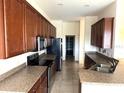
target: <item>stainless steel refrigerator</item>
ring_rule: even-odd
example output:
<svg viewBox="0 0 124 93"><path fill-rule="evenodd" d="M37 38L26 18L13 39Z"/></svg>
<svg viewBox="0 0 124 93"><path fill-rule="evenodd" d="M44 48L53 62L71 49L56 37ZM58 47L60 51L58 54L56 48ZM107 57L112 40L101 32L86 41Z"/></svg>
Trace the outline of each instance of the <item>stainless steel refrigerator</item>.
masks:
<svg viewBox="0 0 124 93"><path fill-rule="evenodd" d="M55 54L56 56L56 60L55 61L57 69L56 67L57 72L58 71L61 71L62 69L62 39L60 38L52 38L51 41L51 46L47 48L47 53L50 54Z"/></svg>

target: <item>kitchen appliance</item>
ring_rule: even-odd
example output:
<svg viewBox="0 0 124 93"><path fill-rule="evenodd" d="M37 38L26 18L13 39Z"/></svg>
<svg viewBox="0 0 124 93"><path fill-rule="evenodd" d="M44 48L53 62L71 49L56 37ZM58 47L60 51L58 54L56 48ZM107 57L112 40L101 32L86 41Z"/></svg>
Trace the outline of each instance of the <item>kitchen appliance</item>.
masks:
<svg viewBox="0 0 124 93"><path fill-rule="evenodd" d="M51 46L47 47L47 54L52 54L56 55L55 64L56 62L57 71L61 71L62 69L62 39L60 38L51 38Z"/></svg>
<svg viewBox="0 0 124 93"><path fill-rule="evenodd" d="M50 93L51 87L51 76L52 70L53 60L39 60L40 58L39 59L39 54L37 53L34 54L27 57L27 65L30 66L47 66L48 68L48 85L47 83L48 87L48 93Z"/></svg>
<svg viewBox="0 0 124 93"><path fill-rule="evenodd" d="M46 38L40 37L42 36L37 36L36 39L36 50L39 51L40 51L46 48L47 42Z"/></svg>
<svg viewBox="0 0 124 93"><path fill-rule="evenodd" d="M47 38L47 47L51 46L51 39L49 38Z"/></svg>

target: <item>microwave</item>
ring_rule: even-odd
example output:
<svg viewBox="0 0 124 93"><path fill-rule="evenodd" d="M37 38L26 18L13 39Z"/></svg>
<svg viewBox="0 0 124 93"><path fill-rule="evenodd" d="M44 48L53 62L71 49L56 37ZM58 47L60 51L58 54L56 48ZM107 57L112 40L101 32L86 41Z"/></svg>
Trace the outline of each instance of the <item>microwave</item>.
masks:
<svg viewBox="0 0 124 93"><path fill-rule="evenodd" d="M36 50L39 51L40 51L46 48L46 43L47 43L45 38L41 37L42 36L37 36L36 39Z"/></svg>

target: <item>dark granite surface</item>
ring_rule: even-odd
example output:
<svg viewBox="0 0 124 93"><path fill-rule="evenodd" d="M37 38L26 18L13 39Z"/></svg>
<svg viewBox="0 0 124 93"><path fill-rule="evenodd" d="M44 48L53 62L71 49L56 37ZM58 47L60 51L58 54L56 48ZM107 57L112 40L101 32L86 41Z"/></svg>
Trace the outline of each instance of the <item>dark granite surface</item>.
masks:
<svg viewBox="0 0 124 93"><path fill-rule="evenodd" d="M44 54L40 55L39 59L42 60L53 60L54 61L56 57L54 54Z"/></svg>
<svg viewBox="0 0 124 93"><path fill-rule="evenodd" d="M87 55L97 64L101 64L110 65L109 60L108 60L104 57L100 55L96 52L87 52L86 55Z"/></svg>

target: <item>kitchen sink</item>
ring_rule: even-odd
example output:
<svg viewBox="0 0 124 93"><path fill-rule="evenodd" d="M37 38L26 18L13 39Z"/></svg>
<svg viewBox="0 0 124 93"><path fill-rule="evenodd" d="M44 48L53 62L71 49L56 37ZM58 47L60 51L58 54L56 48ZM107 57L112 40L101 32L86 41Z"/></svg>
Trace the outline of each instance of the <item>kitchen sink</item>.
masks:
<svg viewBox="0 0 124 93"><path fill-rule="evenodd" d="M100 64L96 64L94 65L89 69L92 70L105 73L112 73L113 72L111 66L110 65Z"/></svg>

